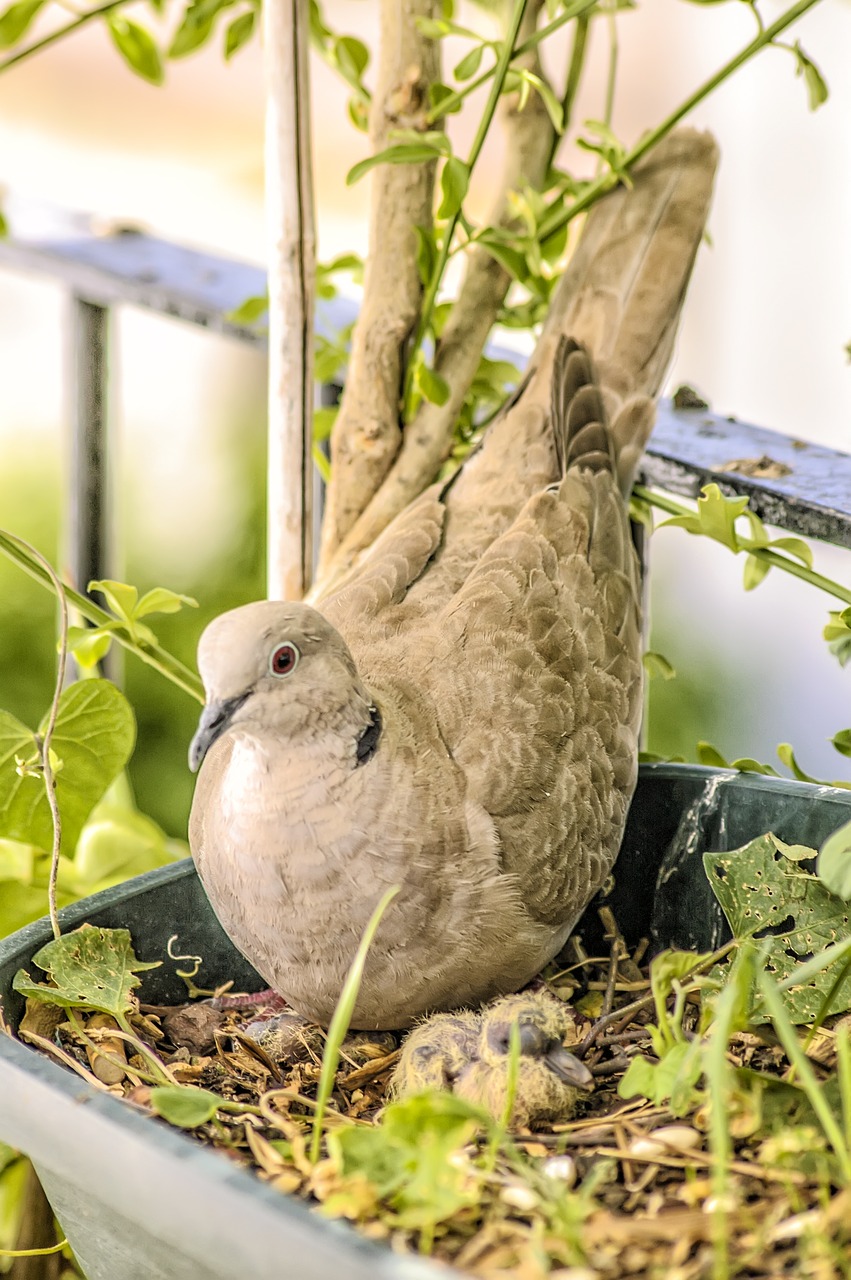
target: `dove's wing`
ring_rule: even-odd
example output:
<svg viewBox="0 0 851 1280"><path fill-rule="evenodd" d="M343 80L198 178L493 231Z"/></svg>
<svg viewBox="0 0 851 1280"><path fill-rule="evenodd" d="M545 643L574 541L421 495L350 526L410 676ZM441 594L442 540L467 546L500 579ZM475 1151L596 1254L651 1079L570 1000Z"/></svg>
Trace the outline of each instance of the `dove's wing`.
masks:
<svg viewBox="0 0 851 1280"><path fill-rule="evenodd" d="M438 710L443 740L467 779L468 795L492 817L499 840L504 870L516 876L531 916L553 925L578 912L605 877L615 857L634 784L642 682L639 572L625 504L617 483L617 444L584 353L564 345L555 379L554 432L570 468L563 481L532 497L509 530L486 551L435 625L435 659L424 674ZM644 404L636 404L631 416L634 431L647 434L648 420ZM570 384L578 368L589 381ZM620 434L628 438L627 422L619 421Z"/></svg>

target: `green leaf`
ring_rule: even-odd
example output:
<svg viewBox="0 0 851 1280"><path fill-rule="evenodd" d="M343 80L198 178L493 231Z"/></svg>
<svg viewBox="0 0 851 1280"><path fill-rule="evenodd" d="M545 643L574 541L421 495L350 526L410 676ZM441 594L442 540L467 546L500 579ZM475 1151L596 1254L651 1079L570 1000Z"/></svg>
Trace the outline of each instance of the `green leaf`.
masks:
<svg viewBox="0 0 851 1280"><path fill-rule="evenodd" d="M480 1191L466 1169L453 1160L479 1130L489 1125L486 1116L468 1103L448 1092L427 1092L390 1104L385 1110L381 1125L337 1128L328 1135L328 1150L339 1172L342 1186L322 1204L322 1211L330 1215L352 1214L353 1201L346 1184L354 1188L365 1179L374 1189L376 1195L388 1205L394 1224L409 1230L426 1230L477 1202Z"/></svg>
<svg viewBox="0 0 851 1280"><path fill-rule="evenodd" d="M839 753L847 757L851 757L851 729L847 729L836 733L830 742Z"/></svg>
<svg viewBox="0 0 851 1280"><path fill-rule="evenodd" d="M383 163L394 164L422 163L434 160L447 153L448 143L442 146L432 141L420 141L395 144L383 149L353 166L346 176L346 185L352 185L373 168Z"/></svg>
<svg viewBox="0 0 851 1280"><path fill-rule="evenodd" d="M730 764L714 746L706 741L700 740L696 745L696 749L698 761L701 765L720 768L731 768Z"/></svg>
<svg viewBox="0 0 851 1280"><path fill-rule="evenodd" d="M258 10L250 9L232 21L227 27L225 35L224 57L228 60L251 39L254 29Z"/></svg>
<svg viewBox="0 0 851 1280"><path fill-rule="evenodd" d="M417 240L416 261L418 275L423 286L427 286L431 279L437 260L437 251L433 232L429 229L416 224L414 231Z"/></svg>
<svg viewBox="0 0 851 1280"><path fill-rule="evenodd" d="M133 951L130 933L127 929L106 929L86 923L77 929L50 942L32 956L32 963L45 972L53 985L35 983L24 970L18 970L13 980L13 988L24 996L68 1008L78 1008L108 1013L120 1021L133 1007L132 993L140 984L138 973L159 967L161 962L140 962Z"/></svg>
<svg viewBox="0 0 851 1280"><path fill-rule="evenodd" d="M676 1042L656 1064L642 1057L634 1057L618 1086L618 1095L625 1099L635 1096L643 1096L658 1106L667 1102L675 1091L689 1093L700 1078L702 1070L699 1041L693 1043L687 1042ZM677 1111L685 1109L678 1106Z"/></svg>
<svg viewBox="0 0 851 1280"><path fill-rule="evenodd" d="M195 0L187 8L170 46L167 56L174 58L185 56L198 48L208 40L212 32L215 21L220 11L234 3L234 0Z"/></svg>
<svg viewBox="0 0 851 1280"><path fill-rule="evenodd" d="M795 756L791 743L780 743L777 748L777 754L783 764L784 764L792 771L793 775L797 780L810 783L818 783L817 779L806 773L802 769L799 765Z"/></svg>
<svg viewBox="0 0 851 1280"><path fill-rule="evenodd" d="M68 627L68 648L73 654L80 667L86 670L93 670L105 657L111 647L112 637L109 627L74 627Z"/></svg>
<svg viewBox="0 0 851 1280"><path fill-rule="evenodd" d="M73 859L63 866L62 884L77 896L85 896L137 875L171 863L188 855L188 847L182 842L168 838L154 821L133 808L103 801L96 808L80 835Z"/></svg>
<svg viewBox="0 0 851 1280"><path fill-rule="evenodd" d="M0 17L0 48L10 48L24 35L46 0L19 0L4 11Z"/></svg>
<svg viewBox="0 0 851 1280"><path fill-rule="evenodd" d="M234 325L248 325L256 323L268 310L269 300L267 294L253 296L248 298L236 308L225 314L225 319Z"/></svg>
<svg viewBox="0 0 851 1280"><path fill-rule="evenodd" d="M150 590L143 595L134 609L133 615L135 619L154 613L173 614L179 612L184 605L197 608L199 602L191 597L170 590L166 588L158 587Z"/></svg>
<svg viewBox="0 0 851 1280"><path fill-rule="evenodd" d="M450 397L450 388L446 380L423 362L417 365L415 376L415 385L427 401L438 405L444 405Z"/></svg>
<svg viewBox="0 0 851 1280"><path fill-rule="evenodd" d="M334 47L334 53L337 64L342 74L346 80L356 86L360 84L361 77L369 62L369 50L363 42L352 36L343 36L336 39Z"/></svg>
<svg viewBox="0 0 851 1280"><path fill-rule="evenodd" d="M830 620L823 630L824 639L827 640L831 651L843 667L851 660L851 607L838 611L831 611L829 615Z"/></svg>
<svg viewBox="0 0 851 1280"><path fill-rule="evenodd" d="M314 442L321 442L329 439L339 410L339 405L319 407L314 410L313 427L313 436Z"/></svg>
<svg viewBox="0 0 851 1280"><path fill-rule="evenodd" d="M541 98L548 115L557 134L562 134L564 127L564 115L562 106L549 84L539 76L527 70L522 70L521 74L528 83L533 86Z"/></svg>
<svg viewBox="0 0 851 1280"><path fill-rule="evenodd" d="M459 62L454 69L454 77L461 82L473 77L478 71L486 45L480 43L467 53Z"/></svg>
<svg viewBox="0 0 851 1280"><path fill-rule="evenodd" d="M828 99L829 93L828 87L818 68L809 56L801 48L800 43L796 41L792 47L796 60L796 75L803 76L808 94L809 110L814 111Z"/></svg>
<svg viewBox="0 0 851 1280"><path fill-rule="evenodd" d="M206 1090L190 1086L158 1086L151 1089L150 1100L153 1110L171 1124L181 1128L192 1129L212 1120L223 1101L220 1096Z"/></svg>
<svg viewBox="0 0 851 1280"><path fill-rule="evenodd" d="M114 580L105 579L89 581L87 588L88 592L97 591L104 595L108 605L114 614L127 624L132 623L138 601L138 591L134 586Z"/></svg>
<svg viewBox="0 0 851 1280"><path fill-rule="evenodd" d="M786 980L785 998L791 1018L800 1024L811 1021L822 1012L826 996L833 989L836 976L830 965L804 981L796 982L797 967L830 947L851 937L848 905L829 891L820 878L801 867L802 859L816 857L815 851L801 846L788 846L769 833L730 853L706 853L703 858L705 872L736 938L762 937L768 971L780 980ZM851 974L832 993L827 1013L841 1012L851 1006ZM757 1021L765 1015L756 1014Z"/></svg>
<svg viewBox="0 0 851 1280"><path fill-rule="evenodd" d="M487 231L476 238L476 243L492 257L518 282L523 283L528 278L529 272L527 260L523 253L517 249L507 244L500 238Z"/></svg>
<svg viewBox="0 0 851 1280"><path fill-rule="evenodd" d="M441 190L442 198L436 215L439 220L451 219L460 209L468 190L470 171L466 163L457 157L451 156L446 161L441 172Z"/></svg>
<svg viewBox="0 0 851 1280"><path fill-rule="evenodd" d="M348 117L353 126L360 132L365 133L368 131L369 123L369 114L366 104L356 95L352 95L348 100L346 109Z"/></svg>
<svg viewBox="0 0 851 1280"><path fill-rule="evenodd" d="M643 666L650 677L659 677L666 681L673 679L676 675L676 670L664 656L654 651L646 651L643 656Z"/></svg>
<svg viewBox="0 0 851 1280"><path fill-rule="evenodd" d="M772 566L769 562L755 555L751 554L746 557L743 578L743 586L746 591L752 590L764 580Z"/></svg>
<svg viewBox="0 0 851 1280"><path fill-rule="evenodd" d="M828 891L845 901L851 900L851 820L832 833L822 845L819 852L817 864L817 874Z"/></svg>
<svg viewBox="0 0 851 1280"><path fill-rule="evenodd" d="M150 33L138 23L119 15L110 15L106 20L112 40L118 50L131 69L144 79L155 85L162 84L164 77L162 62L157 45Z"/></svg>
<svg viewBox="0 0 851 1280"><path fill-rule="evenodd" d="M720 542L734 552L738 552L741 548L735 527L736 521L749 505L747 497L728 498L723 495L718 485L711 483L703 487L697 506L696 513L685 516L677 516L663 522L660 527L679 526L694 534L702 534Z"/></svg>
<svg viewBox="0 0 851 1280"><path fill-rule="evenodd" d="M93 679L76 683L63 691L51 747L61 764L56 776L56 795L62 820L64 850L73 850L85 820L112 780L128 762L135 740L135 722L132 710L124 695L107 680ZM52 823L42 776L20 776L15 758L35 759L37 755L34 734L7 712L0 712L0 836L25 841L48 851L52 846ZM39 728L42 734L46 727L46 719Z"/></svg>
<svg viewBox="0 0 851 1280"><path fill-rule="evenodd" d="M330 482L331 470L329 458L325 454L319 447L315 441L312 446L312 458L315 466L319 472L321 479L326 485Z"/></svg>
<svg viewBox="0 0 851 1280"><path fill-rule="evenodd" d="M457 99L456 91L446 84L439 82L433 82L429 87L429 101L431 109L431 114L434 119L438 119L445 115L459 112L462 108L462 102ZM443 107L450 98L455 100L450 107Z"/></svg>

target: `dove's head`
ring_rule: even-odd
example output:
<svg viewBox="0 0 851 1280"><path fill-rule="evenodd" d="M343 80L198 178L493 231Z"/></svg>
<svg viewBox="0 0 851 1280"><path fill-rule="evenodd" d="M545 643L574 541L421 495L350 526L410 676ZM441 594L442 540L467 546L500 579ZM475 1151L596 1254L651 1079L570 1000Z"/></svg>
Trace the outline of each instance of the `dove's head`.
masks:
<svg viewBox="0 0 851 1280"><path fill-rule="evenodd" d="M359 726L367 729L377 714L362 683L350 651L338 632L313 608L299 603L255 602L218 616L202 633L198 650L198 663L206 694L205 706L189 752L190 768L197 770L209 749L222 735L237 729L256 735L270 734L282 740L312 729L318 732L351 729L355 743Z"/></svg>
<svg viewBox="0 0 851 1280"><path fill-rule="evenodd" d="M586 1066L563 1047L564 1038L575 1033L575 1024L566 1005L545 992L533 993L526 992L504 998L483 1011L482 1030L479 1054L482 1060L493 1066L506 1062L511 1053L511 1026L516 1023L518 1031L520 1062L539 1066L545 1075L551 1073L564 1084L580 1088L591 1087L592 1078Z"/></svg>

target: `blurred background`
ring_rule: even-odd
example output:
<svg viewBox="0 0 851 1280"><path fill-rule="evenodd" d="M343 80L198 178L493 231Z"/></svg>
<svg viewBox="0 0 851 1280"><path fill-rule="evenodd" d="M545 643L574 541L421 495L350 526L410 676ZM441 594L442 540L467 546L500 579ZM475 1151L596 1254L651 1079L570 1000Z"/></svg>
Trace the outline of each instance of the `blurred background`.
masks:
<svg viewBox="0 0 851 1280"><path fill-rule="evenodd" d="M791 31L819 66L831 90L828 102L813 114L791 53L769 49L698 109L691 121L717 135L722 155L708 245L701 249L668 385L689 381L722 413L839 448L851 448L851 370L844 349L851 338L851 3L825 0ZM167 64L166 86L152 87L128 72L102 29L91 27L0 76L0 181L9 191L257 262L264 257L262 57L256 38L225 65L219 39L187 59ZM231 341L127 308L114 313L111 378L121 577L140 586L165 585L198 598L202 607L158 625L161 642L192 662L197 634L211 615L263 593L264 359ZM710 739L728 757L747 755L774 763L777 742L791 741L803 766L822 778L851 777L828 739L851 724L849 680L820 637L831 600L776 572L752 595L741 591L742 564L720 548L668 529L655 535L652 550L652 647L663 652L679 673L672 682L652 681L649 720L651 750L693 758L697 738ZM65 458L63 291L47 280L0 271L0 522L56 558ZM754 35L748 5L648 0L619 16L620 61L613 127L629 146ZM139 744L131 771L140 807L176 835L184 835L192 784L184 759L197 714L196 704L129 659L125 682L139 720ZM345 172L368 148L346 119L347 89L316 59L312 68L319 257L365 249L367 182L346 188ZM50 596L4 561L0 565L0 705L34 725L49 704L54 658L53 608ZM598 23L575 120L601 117L608 51L604 23ZM330 27L375 44L378 5L367 0L335 0L324 7ZM486 212L499 162L497 138L476 171L469 207L474 218ZM827 574L851 583L851 556L819 545L815 565ZM593 158L566 143L561 159L581 175L593 170ZM467 142L475 125L475 109L449 127ZM455 17L476 26L487 21L479 10L460 5ZM449 41L445 64L451 67L469 46ZM769 22L788 6L766 0L761 11Z"/></svg>

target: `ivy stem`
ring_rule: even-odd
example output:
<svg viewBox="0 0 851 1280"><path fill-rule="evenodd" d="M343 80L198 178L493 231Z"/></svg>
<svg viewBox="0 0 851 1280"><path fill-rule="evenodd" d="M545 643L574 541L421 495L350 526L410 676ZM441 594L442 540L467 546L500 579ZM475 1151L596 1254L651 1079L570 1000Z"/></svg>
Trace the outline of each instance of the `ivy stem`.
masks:
<svg viewBox="0 0 851 1280"><path fill-rule="evenodd" d="M62 829L61 818L56 795L56 783L50 758L51 741L56 725L60 698L64 685L67 656L68 622L68 604L65 589L48 560L31 544L20 539L21 545L40 566L50 580L58 600L60 621L58 654L55 686L47 724L45 731L38 739L44 785L53 827L53 839L48 887L48 899L49 913L54 940L60 937L56 898Z"/></svg>
<svg viewBox="0 0 851 1280"><path fill-rule="evenodd" d="M511 55L512 60L533 49L554 32L576 17L587 14L600 0L577 0L574 4L567 6L561 14L546 26L536 31L514 49ZM432 124L455 110L467 97L484 84L497 72L499 61L493 66L471 81L462 89L449 95L434 107L427 117L428 124ZM587 18L584 19L587 27Z"/></svg>
<svg viewBox="0 0 851 1280"><path fill-rule="evenodd" d="M640 141L626 154L620 167L621 172L626 172L658 144L683 118L741 66L762 49L773 42L774 38L820 1L818 0L799 0L788 11L761 32L687 98L655 128L644 135ZM541 227L542 242L556 233L619 182L619 173L610 170L594 180L582 195L567 208L551 207L549 216L544 218Z"/></svg>
<svg viewBox="0 0 851 1280"><path fill-rule="evenodd" d="M851 606L851 591L837 582L800 563L769 548L752 545L749 540L742 538L742 549L773 567L779 568L797 577L822 590ZM694 510L666 496L651 490L642 485L635 485L633 491L636 498L673 516L694 516Z"/></svg>
<svg viewBox="0 0 851 1280"><path fill-rule="evenodd" d="M584 67L590 18L585 12L577 18L562 102L562 114L563 126L565 133L572 122L573 109ZM550 167L553 163L562 135L555 134L550 155Z"/></svg>
<svg viewBox="0 0 851 1280"><path fill-rule="evenodd" d="M417 355L430 324L438 292L450 254L452 242L461 212L460 204L448 221L443 234L441 249L427 287L408 356L404 382L403 405L408 409L411 403ZM514 52L515 45L528 0L516 0L510 21L493 74L493 83L472 144L466 164L469 178L477 161L494 116Z"/></svg>
<svg viewBox="0 0 851 1280"><path fill-rule="evenodd" d="M159 645L142 645L133 639L126 630L110 630L116 641L200 703L204 702L203 688L199 679L191 670ZM4 530L0 530L0 550L41 585L56 592L58 579L45 567L41 557L22 540ZM114 618L91 600L66 584L59 583L67 602L96 627L114 623Z"/></svg>
<svg viewBox="0 0 851 1280"><path fill-rule="evenodd" d="M85 13L73 21L57 29L35 42L0 62L0 74L6 70L55 43L92 20L110 12L131 2L131 0L108 0L108 2Z"/></svg>

